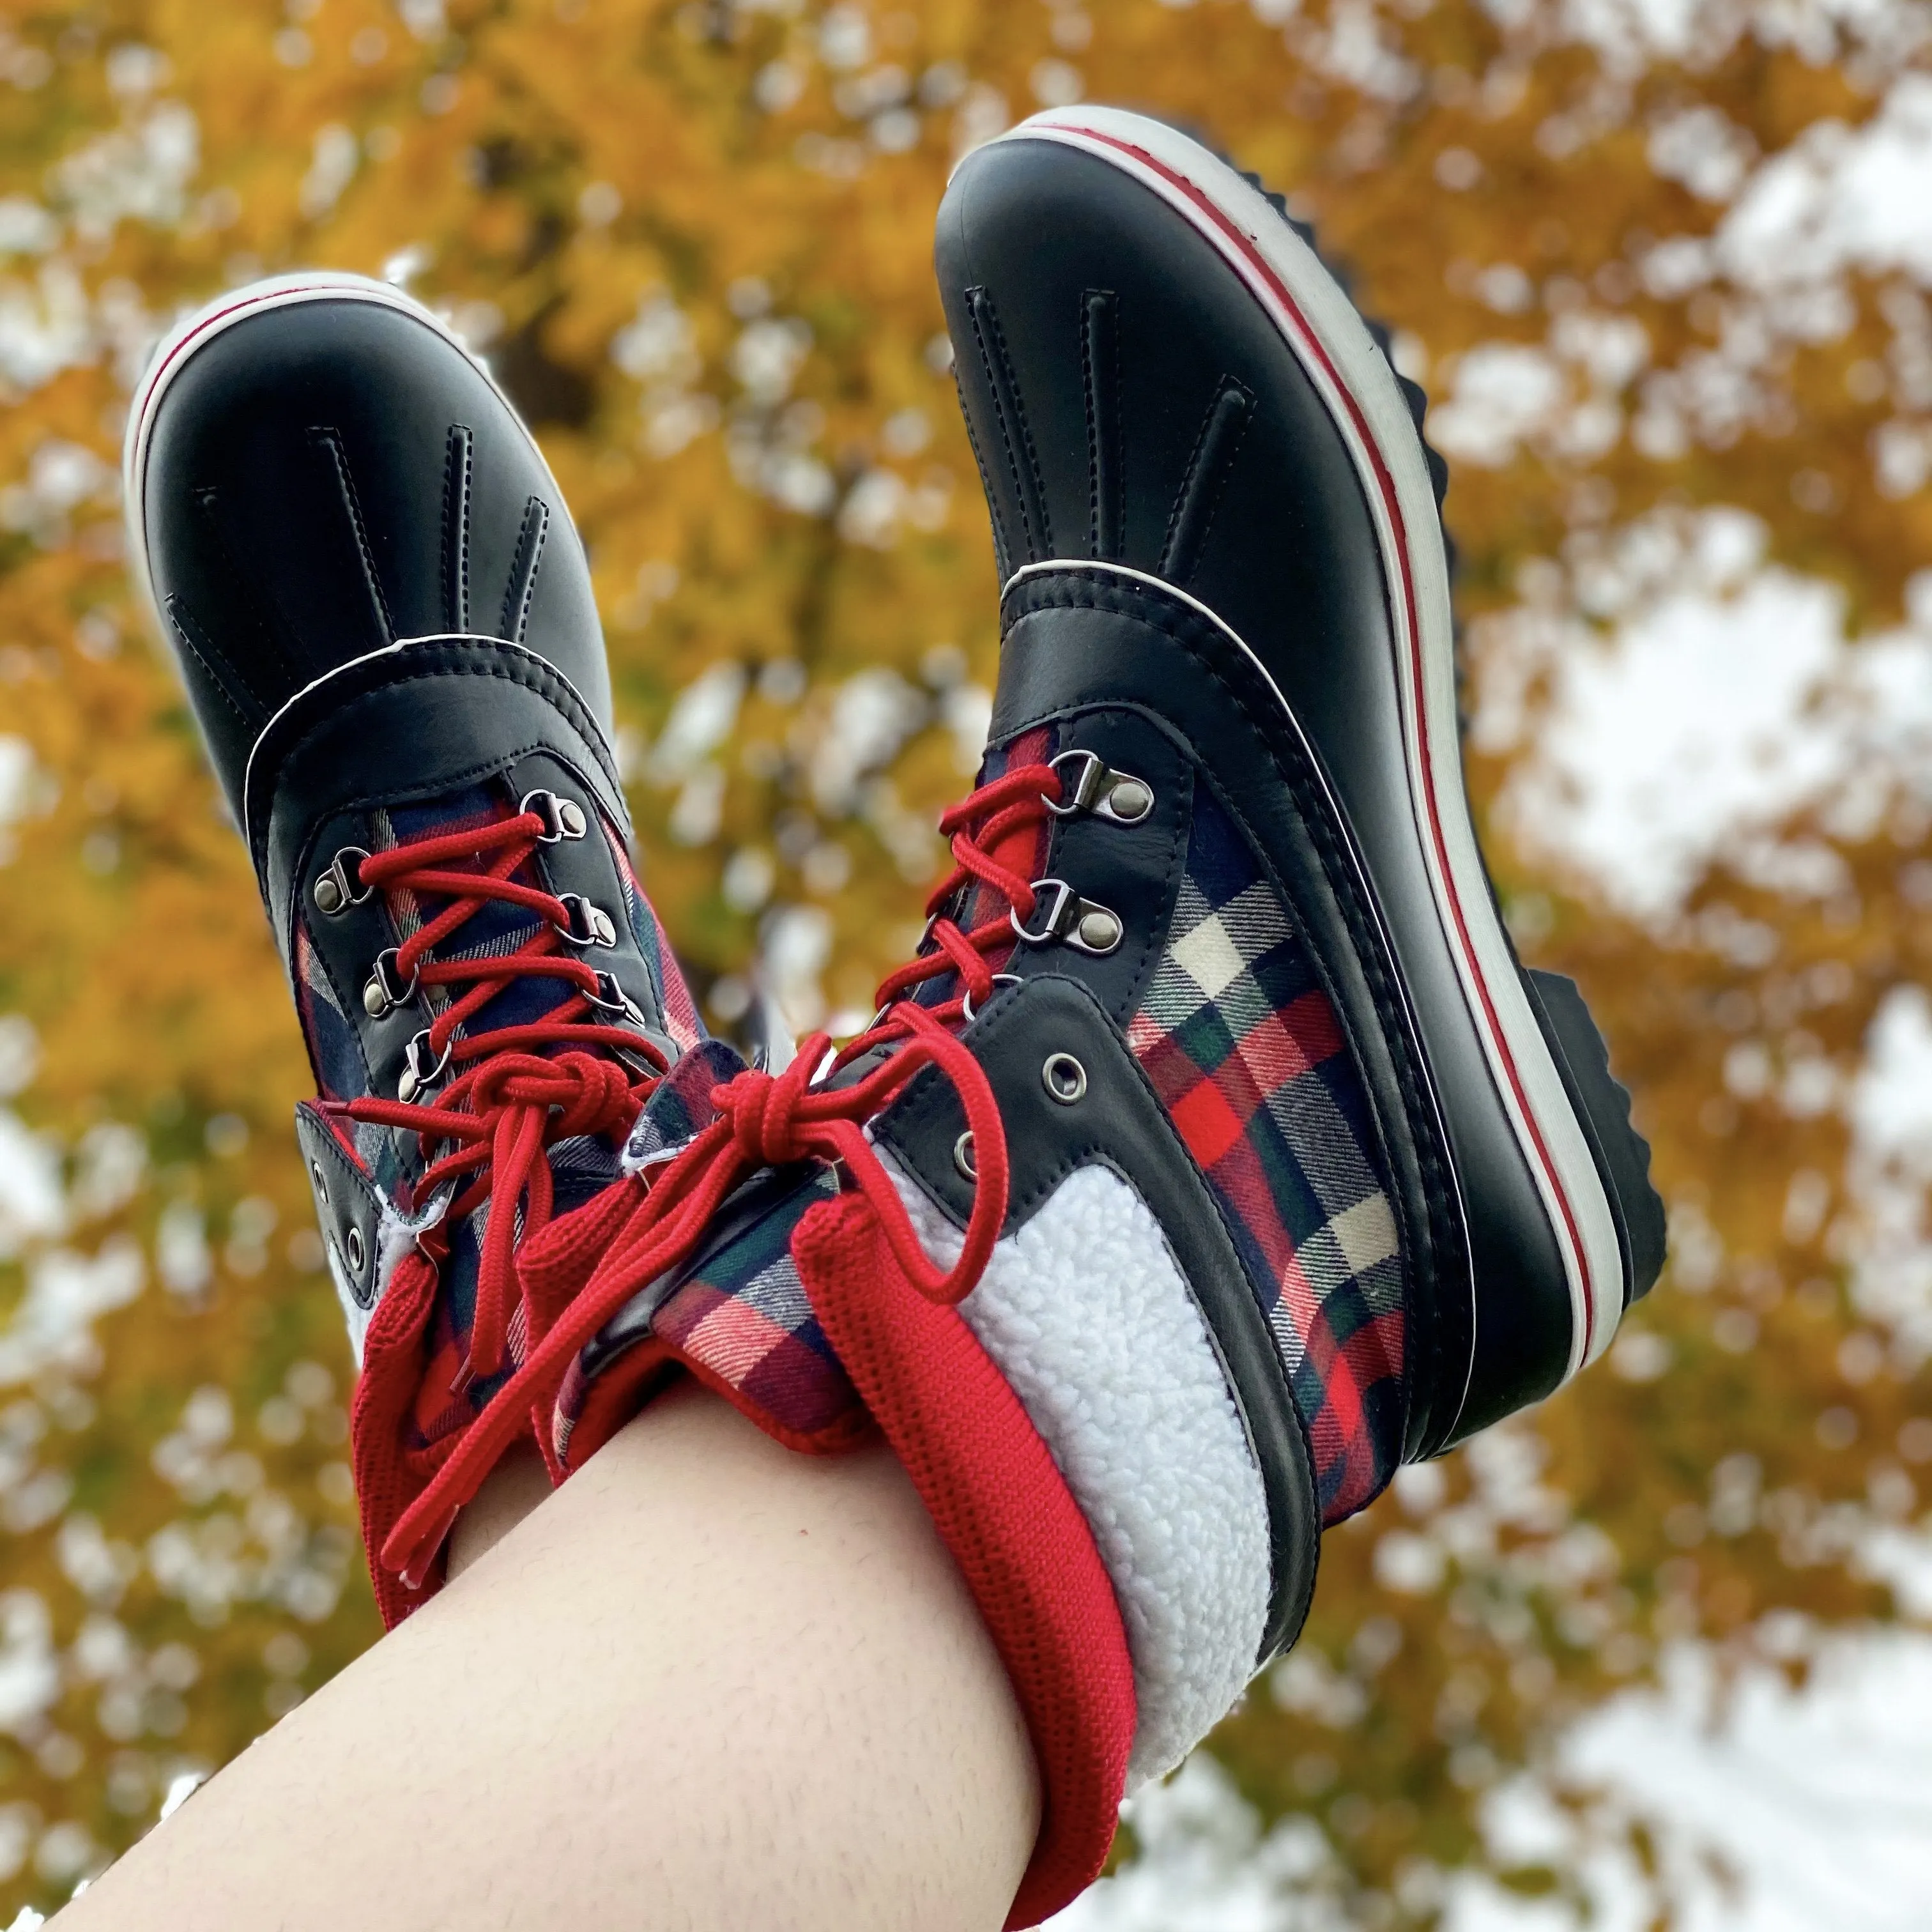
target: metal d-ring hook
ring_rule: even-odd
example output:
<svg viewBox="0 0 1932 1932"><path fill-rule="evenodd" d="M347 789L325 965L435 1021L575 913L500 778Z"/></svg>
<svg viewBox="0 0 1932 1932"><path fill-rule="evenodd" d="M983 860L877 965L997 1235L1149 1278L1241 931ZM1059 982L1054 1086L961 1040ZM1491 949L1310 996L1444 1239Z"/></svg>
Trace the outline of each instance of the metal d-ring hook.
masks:
<svg viewBox="0 0 1932 1932"><path fill-rule="evenodd" d="M538 843L553 844L565 839L578 840L586 836L589 820L583 807L574 800L563 798L548 790L538 789L526 794L519 803L519 815L535 812L546 821L546 831L538 836Z"/></svg>
<svg viewBox="0 0 1932 1932"><path fill-rule="evenodd" d="M977 1011L973 1006L970 991L970 988L962 994L962 1019L968 1024L972 1024L978 1016ZM1021 976L1007 971L992 974L992 985L996 988L1003 985L1016 986L1022 983Z"/></svg>
<svg viewBox="0 0 1932 1932"><path fill-rule="evenodd" d="M365 1011L371 1018L380 1018L413 998L418 987L419 970L414 967L406 984L398 978L400 948L391 947L378 954L372 965L370 976L363 988L362 1002Z"/></svg>
<svg viewBox="0 0 1932 1932"><path fill-rule="evenodd" d="M1062 752L1048 762L1049 768L1060 777L1062 764L1079 760L1078 773L1070 785L1062 776L1062 798L1059 802L1047 802L1048 812L1060 818L1086 813L1123 825L1137 825L1151 813L1155 801L1153 789L1144 780L1112 768L1091 750L1077 748Z"/></svg>
<svg viewBox="0 0 1932 1932"><path fill-rule="evenodd" d="M448 1067L452 1054L452 1043L447 1041L432 1065L424 1064L431 1040L431 1030L426 1028L412 1037L405 1049L405 1069L398 1082L398 1098L407 1105L421 1092L440 1079Z"/></svg>
<svg viewBox="0 0 1932 1932"><path fill-rule="evenodd" d="M616 944L616 928L609 914L582 893L566 892L557 895L559 903L566 908L566 922L554 924L554 928L568 944L582 949L592 947L609 948Z"/></svg>
<svg viewBox="0 0 1932 1932"><path fill-rule="evenodd" d="M1082 898L1067 880L1047 878L1031 882L1037 916L1040 901L1046 898L1048 908L1045 923L1036 930L1022 920L1017 907L1010 914L1010 922L1018 938L1036 946L1061 942L1093 957L1106 956L1118 946L1124 934L1124 923L1113 910Z"/></svg>
<svg viewBox="0 0 1932 1932"><path fill-rule="evenodd" d="M361 883L360 864L371 855L363 848L346 847L338 850L328 867L316 878L311 892L318 908L327 916L335 917L351 906L364 902L372 896L374 888Z"/></svg>

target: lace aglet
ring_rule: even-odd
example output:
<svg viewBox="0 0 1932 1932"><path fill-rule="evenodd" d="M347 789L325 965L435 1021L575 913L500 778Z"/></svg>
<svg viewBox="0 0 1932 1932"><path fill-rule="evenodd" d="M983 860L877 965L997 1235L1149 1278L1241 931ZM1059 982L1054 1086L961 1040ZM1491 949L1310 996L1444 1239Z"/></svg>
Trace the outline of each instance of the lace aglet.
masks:
<svg viewBox="0 0 1932 1932"><path fill-rule="evenodd" d="M406 1589L419 1592L444 1545L454 1528L460 1506L451 1508L439 1522L433 1533L425 1536L399 1572L400 1580Z"/></svg>

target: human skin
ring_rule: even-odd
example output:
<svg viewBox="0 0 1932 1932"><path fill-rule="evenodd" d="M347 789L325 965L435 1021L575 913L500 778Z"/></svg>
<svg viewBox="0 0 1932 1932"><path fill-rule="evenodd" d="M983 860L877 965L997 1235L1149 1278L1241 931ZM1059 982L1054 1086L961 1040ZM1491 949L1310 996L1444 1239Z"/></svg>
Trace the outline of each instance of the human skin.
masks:
<svg viewBox="0 0 1932 1932"><path fill-rule="evenodd" d="M898 1464L881 1445L825 1460L784 1451L723 1403L687 1384L662 1396L551 1496L533 1462L507 1464L465 1515L444 1591L253 1744L58 1916L59 1932L204 1932L212 1924L278 1932L416 1932L460 1924L469 1932L723 1932L997 1931L1036 1838L1040 1801L1031 1750L1006 1677L964 1584Z"/></svg>

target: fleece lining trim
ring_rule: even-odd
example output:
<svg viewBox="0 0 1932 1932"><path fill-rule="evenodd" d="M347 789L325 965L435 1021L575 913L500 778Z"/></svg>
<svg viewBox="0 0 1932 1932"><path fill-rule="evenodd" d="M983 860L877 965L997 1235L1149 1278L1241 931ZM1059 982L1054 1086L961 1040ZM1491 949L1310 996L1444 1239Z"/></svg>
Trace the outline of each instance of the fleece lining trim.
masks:
<svg viewBox="0 0 1932 1932"><path fill-rule="evenodd" d="M1253 1672L1267 1618L1271 1577L1267 1507L1261 1474L1203 1317L1151 1211L1128 1182L1109 1168L1088 1166L1071 1174L1021 1229L1000 1240L983 1276L959 1311L1022 1401L1088 1520L1116 1592L1132 1656L1139 1718L1127 1776L1130 1790L1172 1768L1232 1706ZM959 1252L960 1234L883 1148L878 1150L928 1253L944 1264Z"/></svg>

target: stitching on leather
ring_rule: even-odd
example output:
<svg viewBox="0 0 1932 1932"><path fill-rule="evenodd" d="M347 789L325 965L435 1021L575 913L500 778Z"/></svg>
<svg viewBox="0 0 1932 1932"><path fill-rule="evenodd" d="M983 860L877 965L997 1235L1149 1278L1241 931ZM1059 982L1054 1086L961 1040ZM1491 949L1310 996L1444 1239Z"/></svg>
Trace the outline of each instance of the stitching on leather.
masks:
<svg viewBox="0 0 1932 1932"><path fill-rule="evenodd" d="M958 379L956 364L956 390L971 451L988 508L995 550L996 574L1002 582L1012 573L1011 552L994 479L988 469L964 391Z"/></svg>
<svg viewBox="0 0 1932 1932"><path fill-rule="evenodd" d="M302 754L318 734L339 720L344 711L415 684L442 678L485 676L518 685L542 698L560 715L584 741L618 798L622 799L622 786L612 763L608 762L600 729L562 687L548 688L524 665L506 666L494 661L488 663L427 664L403 676L362 691L310 727L281 753L277 761L278 772ZM263 824L258 849L266 854L268 828ZM499 760L494 758L478 770L488 769ZM539 742L526 749L550 748ZM250 839L251 849L256 848L256 840Z"/></svg>
<svg viewBox="0 0 1932 1932"><path fill-rule="evenodd" d="M528 500L510 580L506 587L502 616L502 634L508 642L523 643L537 578L543 556L549 518L548 507L534 495Z"/></svg>
<svg viewBox="0 0 1932 1932"><path fill-rule="evenodd" d="M1176 559L1177 564L1186 566L1186 578L1191 578L1200 561L1255 412L1255 399L1252 392L1236 380L1225 385L1222 395L1234 392L1241 398L1244 406L1231 434L1227 438L1208 481L1210 491L1202 504L1198 524L1193 533L1192 556Z"/></svg>
<svg viewBox="0 0 1932 1932"><path fill-rule="evenodd" d="M309 429L310 439L327 453L334 470L340 500L346 512L368 586L379 617L384 643L392 641L397 634L376 568L346 452L336 429L326 426L315 426Z"/></svg>
<svg viewBox="0 0 1932 1932"><path fill-rule="evenodd" d="M1095 308L1115 299L1110 291L1090 290L1082 292L1080 322L1082 375L1088 441L1090 554L1097 560L1108 556L1102 498L1105 472L1100 375L1094 362Z"/></svg>
<svg viewBox="0 0 1932 1932"><path fill-rule="evenodd" d="M1205 412L1180 488L1171 511L1157 573L1178 584L1190 578L1212 526L1236 458L1252 417L1255 399L1252 392L1234 378L1224 377ZM1225 400L1231 394L1239 397L1245 406L1233 433L1208 474L1202 467ZM1177 546L1190 512L1198 505L1202 512L1192 536L1193 556L1179 555Z"/></svg>
<svg viewBox="0 0 1932 1932"><path fill-rule="evenodd" d="M970 298L984 291L969 291L968 310L994 418L1005 454L1011 491L1028 548L1028 561L1032 561L1035 554L1029 518L1018 472L1012 432L1006 420L1006 413L980 320L978 303Z"/></svg>
<svg viewBox="0 0 1932 1932"><path fill-rule="evenodd" d="M467 425L453 424L449 428L446 448L442 524L444 545L443 587L446 620L454 631L468 629L470 518L473 458L473 435ZM457 466L452 459L460 448L460 500L452 502L452 484L457 482Z"/></svg>
<svg viewBox="0 0 1932 1932"><path fill-rule="evenodd" d="M1358 962L1378 1009L1400 1014L1404 1008L1382 957L1380 940L1363 907L1348 854L1324 810L1312 811L1302 803L1305 793L1319 796L1306 772L1298 777L1284 767L1282 746L1261 722L1251 704L1192 640L1173 627L1189 616L1148 587L1127 580L1097 583L1090 577L1071 580L1068 578L1034 580L1023 588L1027 608L1110 608L1144 622L1185 651L1214 681L1258 737L1294 800L1304 828L1316 848L1331 892L1348 927ZM1425 1123L1424 1131L1410 1133L1429 1223L1417 1232L1432 1282L1442 1280L1445 1258L1460 1252L1460 1218L1444 1154L1438 1148L1435 1100L1412 1057L1406 1025L1384 1024L1381 1030L1410 1120ZM1424 1346L1433 1387L1443 1369L1438 1324L1430 1322ZM1222 798L1272 874L1268 849L1238 806ZM1416 1379L1404 1375L1405 1424L1415 1399ZM1302 765L1302 748L1291 739L1286 746L1298 769ZM1417 1276L1405 1259L1411 1282Z"/></svg>
<svg viewBox="0 0 1932 1932"><path fill-rule="evenodd" d="M184 649L199 664L217 694L246 731L258 733L268 713L245 680L199 628L178 593L170 593L164 601L164 611ZM227 679L232 678L256 706L252 716L243 710L228 688Z"/></svg>
<svg viewBox="0 0 1932 1932"><path fill-rule="evenodd" d="M1050 518L1034 446L997 312L989 295L982 287L968 291L968 308L989 390L992 392L1016 500L1029 548L1029 562L1052 554ZM1029 505L1025 485L1030 479L1037 506L1038 528L1035 530L1034 507ZM1024 476L1019 464L1022 449L1027 466ZM1006 419L1010 402L1013 420L1010 425ZM982 306L986 321L980 321Z"/></svg>
<svg viewBox="0 0 1932 1932"><path fill-rule="evenodd" d="M304 682L305 678L296 668L303 656L273 594L236 554L221 517L218 513L219 490L210 485L194 490L194 500L237 593L238 599L256 631L266 655L272 658L283 681Z"/></svg>
<svg viewBox="0 0 1932 1932"><path fill-rule="evenodd" d="M1094 308L1098 292L1088 290L1082 294L1080 316L1081 358L1088 445L1089 493L1089 555L1096 559L1101 558L1100 480L1101 468L1092 352Z"/></svg>
<svg viewBox="0 0 1932 1932"><path fill-rule="evenodd" d="M466 434L464 452L464 496L460 555L460 581L464 620L463 628L466 628L471 595L471 548L470 543L473 482L473 436Z"/></svg>
<svg viewBox="0 0 1932 1932"><path fill-rule="evenodd" d="M1122 358L1118 310L1117 304L1112 334L1112 357L1111 374L1113 391L1113 419L1117 430L1114 454L1114 530L1116 548L1119 556L1125 557L1127 544L1126 512L1127 500L1126 478L1127 464L1126 439L1121 430L1125 421Z"/></svg>

